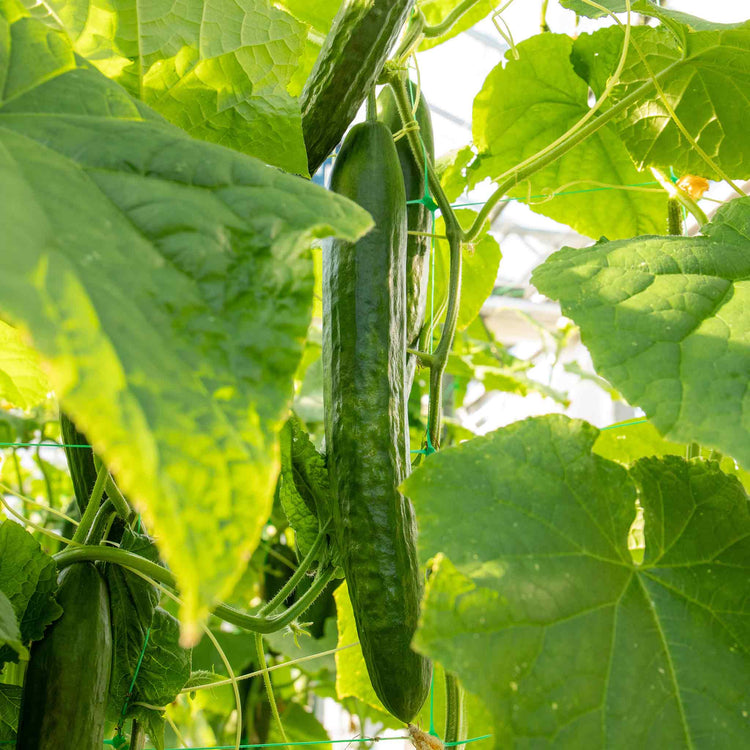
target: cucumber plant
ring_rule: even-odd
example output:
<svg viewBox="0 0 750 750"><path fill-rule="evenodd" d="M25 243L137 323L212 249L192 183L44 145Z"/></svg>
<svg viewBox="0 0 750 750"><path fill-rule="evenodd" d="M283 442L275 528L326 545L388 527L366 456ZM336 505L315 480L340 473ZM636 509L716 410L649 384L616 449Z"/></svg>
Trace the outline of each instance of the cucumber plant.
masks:
<svg viewBox="0 0 750 750"><path fill-rule="evenodd" d="M413 722L457 745L741 748L750 742L750 486L746 388L750 374L750 21L719 24L644 0L559 0L567 10L591 21L576 37L555 32L554 4L542 2L541 32L517 43L504 29L503 11L482 0L196 3L158 17L117 8L104 20L78 0L47 8L26 0L0 1L0 423L7 442L0 480L7 520L0 524L0 742L23 747L293 744L328 739L308 707L314 697L335 695L364 732ZM467 435L444 415L446 375L526 394L556 395L525 375L530 366L497 342L475 314L494 283L499 255L487 231L500 206L512 199L591 237L594 244L561 249L534 269L532 282L577 325L599 375L644 415L607 431L555 414L522 421L454 445ZM471 144L436 161L428 107L413 60L490 15L510 42L473 101ZM493 191L477 211L459 210L452 204L483 180ZM328 190L300 176L315 171L342 139ZM711 180L736 194L707 215L703 192ZM426 285L440 290L439 305L426 320ZM322 328L310 324L321 277ZM433 735L408 724L416 745L433 744ZM354 123L359 106L369 101L366 122Z"/></svg>

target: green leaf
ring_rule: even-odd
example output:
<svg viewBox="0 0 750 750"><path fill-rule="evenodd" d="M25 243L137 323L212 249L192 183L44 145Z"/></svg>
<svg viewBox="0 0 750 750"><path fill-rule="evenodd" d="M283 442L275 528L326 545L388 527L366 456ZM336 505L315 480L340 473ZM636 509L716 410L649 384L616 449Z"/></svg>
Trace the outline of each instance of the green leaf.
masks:
<svg viewBox="0 0 750 750"><path fill-rule="evenodd" d="M9 648L15 652L17 658L28 659L28 652L21 639L21 635L18 622L14 608L7 596L0 590L0 647L5 647Z"/></svg>
<svg viewBox="0 0 750 750"><path fill-rule="evenodd" d="M112 667L108 703L108 715L114 722L119 719L137 669L160 596L159 590L152 584L121 566L112 564L105 567L105 577L109 591L112 634ZM158 562L158 554L152 541L145 535L135 533L126 527L120 543L121 548L154 562Z"/></svg>
<svg viewBox="0 0 750 750"><path fill-rule="evenodd" d="M688 445L683 443L677 443L664 439L650 422L643 420L627 421L602 429L593 449L596 454L613 461L627 465L632 464L641 458L653 456L660 457L668 455L686 456ZM723 473L736 476L748 492L750 492L750 472L741 469L731 457L725 456L718 462ZM700 452L703 459L708 459L712 452L704 447Z"/></svg>
<svg viewBox="0 0 750 750"><path fill-rule="evenodd" d="M150 627L149 636L142 663L138 672L129 706L138 702L149 704L153 706L166 706L173 701L191 676L191 651L179 645L180 630L178 621L161 607L157 607L154 611L153 619Z"/></svg>
<svg viewBox="0 0 750 750"><path fill-rule="evenodd" d="M641 27L632 30L631 42L620 84L611 93L610 104L615 104L655 76L669 108L653 87L616 117L613 123L638 167L654 166L668 172L671 166L679 175L691 174L718 180L722 175L702 156L701 151L732 178L750 178L750 140L745 132L750 110L750 104L743 94L750 86L750 22L716 29L692 31L690 26L672 23L679 35L664 27L655 28ZM590 35L584 34L576 41L574 54L577 59L577 69L588 72L586 77L597 95L619 60L624 32L618 27L609 27ZM683 129L688 132L700 149L693 148ZM681 129L671 116L670 107L682 125ZM645 65L638 51L647 59Z"/></svg>
<svg viewBox="0 0 750 750"><path fill-rule="evenodd" d="M178 579L184 602L182 613L192 639L212 600L229 593L269 514L279 464L276 434L287 412L310 313L313 271L308 248L312 238L335 234L355 239L372 224L368 215L353 204L314 185L227 149L197 141L166 124L93 69L77 66L64 37L30 18L17 18L9 27L11 46L0 74L6 77L5 100L0 105L0 171L8 199L0 203L0 309L32 339L50 373L50 380L63 406L95 446L160 540L160 549Z"/></svg>
<svg viewBox="0 0 750 750"><path fill-rule="evenodd" d="M700 237L646 237L614 242L602 242L588 248L561 250L536 269L531 280L541 292L560 301L563 313L581 327L582 339L591 352L596 369L631 403L641 407L664 437L681 442L696 441L728 454L750 468L750 443L747 439L748 422L747 381L750 368L750 223L750 198L741 198L721 207Z"/></svg>
<svg viewBox="0 0 750 750"><path fill-rule="evenodd" d="M449 201L454 201L467 190L467 183L466 168L474 157L472 146L468 145L459 149L455 149L441 156L435 163L435 168L441 182L442 187Z"/></svg>
<svg viewBox="0 0 750 750"><path fill-rule="evenodd" d="M113 6L90 0L46 0L50 16L70 37L75 51L131 93L195 137L233 148L295 173L308 174L299 107L287 90L302 53L307 27L265 0L190 0L176 5L166 2L144 6L135 0L126 0Z"/></svg>
<svg viewBox="0 0 750 750"><path fill-rule="evenodd" d="M164 750L164 733L166 721L162 712L142 706L135 706L131 713L131 717L138 720L143 727L149 739L156 750Z"/></svg>
<svg viewBox="0 0 750 750"><path fill-rule="evenodd" d="M530 38L517 46L518 61L508 52L508 62L497 66L488 76L474 103L473 134L480 154L471 169L472 184L488 176L495 180L563 135L588 112L588 85L576 73L570 61L573 42L568 36L547 33ZM587 236L617 238L664 230L666 219L666 195L657 187L643 185L653 181L652 176L639 173L614 128L606 124L564 155L509 191L509 195L528 200L533 210L566 224ZM558 191L571 193L547 198Z"/></svg>
<svg viewBox="0 0 750 750"><path fill-rule="evenodd" d="M42 370L38 353L23 342L19 333L16 329L0 320L0 400L8 401L12 405L23 410L28 410L44 401L50 388L46 375Z"/></svg>
<svg viewBox="0 0 750 750"><path fill-rule="evenodd" d="M0 590L4 600L9 601L20 629L20 641L24 644L41 639L47 626L62 614L62 609L53 598L57 587L57 569L53 559L43 551L40 546L26 530L14 521L6 520L0 524ZM0 667L4 661L17 662L17 648L0 645Z"/></svg>
<svg viewBox="0 0 750 750"><path fill-rule="evenodd" d="M317 32L323 36L327 35L337 11L342 4L342 0L316 0L312 2L308 0L281 0L276 4L286 10L299 20L313 27Z"/></svg>
<svg viewBox="0 0 750 750"><path fill-rule="evenodd" d="M290 744L301 742L308 743L324 738L328 739L328 734L323 726L311 712L302 707L299 703L289 702L281 714L281 719L286 737L281 736L277 722L272 722L268 735L268 743L284 743L288 740ZM312 750L331 750L331 743L307 744Z"/></svg>
<svg viewBox="0 0 750 750"><path fill-rule="evenodd" d="M415 646L458 673L467 688L481 697L495 718L495 747L520 747L532 736L539 746L562 748L660 747L679 748L731 748L745 746L750 739L750 611L746 594L750 563L750 505L741 484L721 472L715 463L672 458L640 460L631 472L590 452L599 432L591 425L556 415L526 420L430 457L404 484L420 518L420 555L424 559L440 551L427 590ZM645 516L646 549L643 565L634 565L626 541L635 513L636 486Z"/></svg>
<svg viewBox="0 0 750 750"><path fill-rule="evenodd" d="M493 12L497 5L496 0L478 0L468 12L464 13L456 23L445 33L437 37L425 38L419 46L419 51L424 51L447 41L473 26ZM419 5L419 10L424 14L427 24L433 26L441 23L458 4L460 0L423 0Z"/></svg>
<svg viewBox="0 0 750 750"><path fill-rule="evenodd" d="M469 326L479 313L483 304L490 295L496 282L501 253L498 243L489 233L489 219L483 226L476 242L462 245L462 272L460 294L460 303L457 329L461 330ZM444 308L447 304L450 257L450 248L447 239L435 239L434 285L434 311L440 321L445 317ZM463 226L468 227L476 216L476 212L469 209L455 209L456 217ZM445 236L445 225L442 217L437 217L434 232L440 237ZM432 285L428 288L427 309L427 320L429 324L431 311Z"/></svg>
<svg viewBox="0 0 750 750"><path fill-rule="evenodd" d="M6 684L0 684L0 741L7 742L13 742L16 738L20 709L22 690L21 686Z"/></svg>

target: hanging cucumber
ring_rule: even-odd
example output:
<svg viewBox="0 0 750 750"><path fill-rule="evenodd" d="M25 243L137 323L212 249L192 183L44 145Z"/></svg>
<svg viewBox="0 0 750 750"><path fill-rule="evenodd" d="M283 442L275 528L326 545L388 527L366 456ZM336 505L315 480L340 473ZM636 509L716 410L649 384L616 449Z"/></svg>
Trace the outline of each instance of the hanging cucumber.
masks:
<svg viewBox="0 0 750 750"><path fill-rule="evenodd" d="M406 337L407 346L417 348L419 336L424 324L426 308L431 240L427 235L432 231L432 211L423 203L408 203L407 208L407 226L408 230L406 262L407 312ZM417 162L405 136L395 142L404 181L407 202L421 200L426 196L424 160ZM378 116L394 134L403 129L403 124L397 108L396 99L390 86L384 86L378 98ZM432 125L429 109L423 95L419 95L415 117L419 125L421 138L426 156L434 162L434 145ZM417 359L410 355L407 360L407 371L406 388L407 396L410 391ZM410 85L415 98L418 90L413 81Z"/></svg>
<svg viewBox="0 0 750 750"><path fill-rule="evenodd" d="M101 750L104 736L105 713L111 668L112 650L109 600L106 583L92 563L77 563L62 572L56 597L64 611L60 619L51 625L42 640L33 644L24 682L16 746L16 750L58 750L63 747L78 750Z"/></svg>
<svg viewBox="0 0 750 750"><path fill-rule="evenodd" d="M417 625L423 580L416 557L416 525L411 502L396 490L408 472L404 383L406 332L406 212L403 179L391 132L384 123L370 120L351 129L335 162L330 189L357 202L374 217L375 227L356 243L334 240L325 247L323 258L323 358L325 393L325 422L329 472L334 498L334 524L365 662L376 693L389 711L405 722L413 718L428 694L432 664L409 647Z"/></svg>
<svg viewBox="0 0 750 750"><path fill-rule="evenodd" d="M379 76L388 54L414 4L414 0L344 0L333 22L332 26L301 95L302 124L310 174L314 173L336 146Z"/></svg>

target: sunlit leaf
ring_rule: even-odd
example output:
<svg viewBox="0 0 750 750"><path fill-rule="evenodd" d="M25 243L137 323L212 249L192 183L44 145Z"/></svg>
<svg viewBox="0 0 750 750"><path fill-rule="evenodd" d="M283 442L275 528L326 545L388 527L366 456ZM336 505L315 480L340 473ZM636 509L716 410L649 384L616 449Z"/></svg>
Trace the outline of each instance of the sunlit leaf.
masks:
<svg viewBox="0 0 750 750"><path fill-rule="evenodd" d="M38 353L23 342L17 329L0 320L0 400L4 400L18 408L27 410L43 402L50 388L47 378L41 367Z"/></svg>
<svg viewBox="0 0 750 750"><path fill-rule="evenodd" d="M530 38L517 46L519 60L508 53L508 61L496 67L488 76L474 103L473 135L480 154L471 169L473 183L488 176L495 180L562 136L589 111L587 83L577 75L570 60L573 42L568 36L547 33ZM666 195L655 186L643 184L653 182L652 175L637 172L623 143L612 126L605 125L562 156L510 190L509 195L528 200L531 208L594 238L604 235L614 239L643 233L664 231L666 224ZM568 194L551 197L558 192Z"/></svg>
<svg viewBox="0 0 750 750"><path fill-rule="evenodd" d="M112 4L102 0L45 0L42 6L49 11L50 20L60 25L70 36L76 53L87 59L109 77L121 83L132 94L195 137L231 147L288 170L306 175L307 170L299 107L286 90L298 66L306 34L306 26L277 8L268 0L191 0L176 4L162 0L145 4L132 0Z"/></svg>
<svg viewBox="0 0 750 750"><path fill-rule="evenodd" d="M350 202L236 152L189 138L91 68L78 67L64 36L29 18L17 18L9 27L11 45L0 74L7 79L0 108L0 174L8 198L0 203L0 310L28 334L44 360L59 400L117 476L118 483L143 513L180 585L189 637L196 637L195 622L205 616L212 600L230 592L268 517L279 464L276 433L285 418L309 320L312 290L311 239L335 233L354 239L370 226L370 217Z"/></svg>
<svg viewBox="0 0 750 750"><path fill-rule="evenodd" d="M690 26L677 25L681 38L666 28L639 27L633 30L632 39L620 85L613 90L609 102L614 105L656 76L659 90L652 86L617 116L614 125L638 166L656 166L667 172L671 167L679 174L690 174L719 179L719 173L703 156L708 157L732 178L750 178L750 146L746 126L750 112L750 104L745 93L750 85L750 21L743 24L714 29L693 31ZM586 77L597 95L618 61L623 41L623 31L618 27L610 27L581 37L576 41L574 51L579 72L587 71ZM697 143L698 149L693 147L686 133ZM679 125L672 117L670 109L679 120Z"/></svg>

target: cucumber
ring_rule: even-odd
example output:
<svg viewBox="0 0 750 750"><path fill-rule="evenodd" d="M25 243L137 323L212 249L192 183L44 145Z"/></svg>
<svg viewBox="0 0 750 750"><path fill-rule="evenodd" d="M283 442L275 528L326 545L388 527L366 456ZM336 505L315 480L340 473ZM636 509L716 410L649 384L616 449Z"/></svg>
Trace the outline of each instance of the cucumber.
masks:
<svg viewBox="0 0 750 750"><path fill-rule="evenodd" d="M58 750L63 747L78 750L101 750L104 736L105 713L110 677L112 650L109 598L106 583L92 563L78 563L64 570L60 577L57 599L64 611L62 616L50 626L43 639L33 644L23 687L16 750Z"/></svg>
<svg viewBox="0 0 750 750"><path fill-rule="evenodd" d="M313 174L338 144L381 72L388 54L414 4L414 0L344 0L333 22L332 26L301 95L302 127L308 158L309 173Z"/></svg>
<svg viewBox="0 0 750 750"><path fill-rule="evenodd" d="M431 241L429 237L409 234L407 238L406 269L407 307L406 340L409 347L418 348L419 336L425 321ZM403 176L407 201L421 200L425 195L425 170L423 161L417 162L405 136L395 142ZM390 86L385 86L378 97L378 118L385 123L394 134L404 128L397 108L396 99ZM434 162L434 143L431 116L424 96L420 94L415 115L426 154ZM407 204L407 228L409 232L431 233L432 229L432 214L429 208L422 203ZM416 357L408 356L407 364L406 393L410 391L416 365ZM416 99L417 86L412 81L411 88Z"/></svg>
<svg viewBox="0 0 750 750"><path fill-rule="evenodd" d="M413 719L429 692L431 663L409 647L417 625L423 582L416 555L416 525L412 504L397 489L409 469L404 377L406 334L406 205L401 168L389 128L379 121L369 121L352 127L333 166L331 189L357 202L373 216L376 226L355 244L335 239L326 245L323 255L323 354L326 440L331 487L334 498L334 528L348 585L362 650L374 690L386 708L405 723Z"/></svg>

